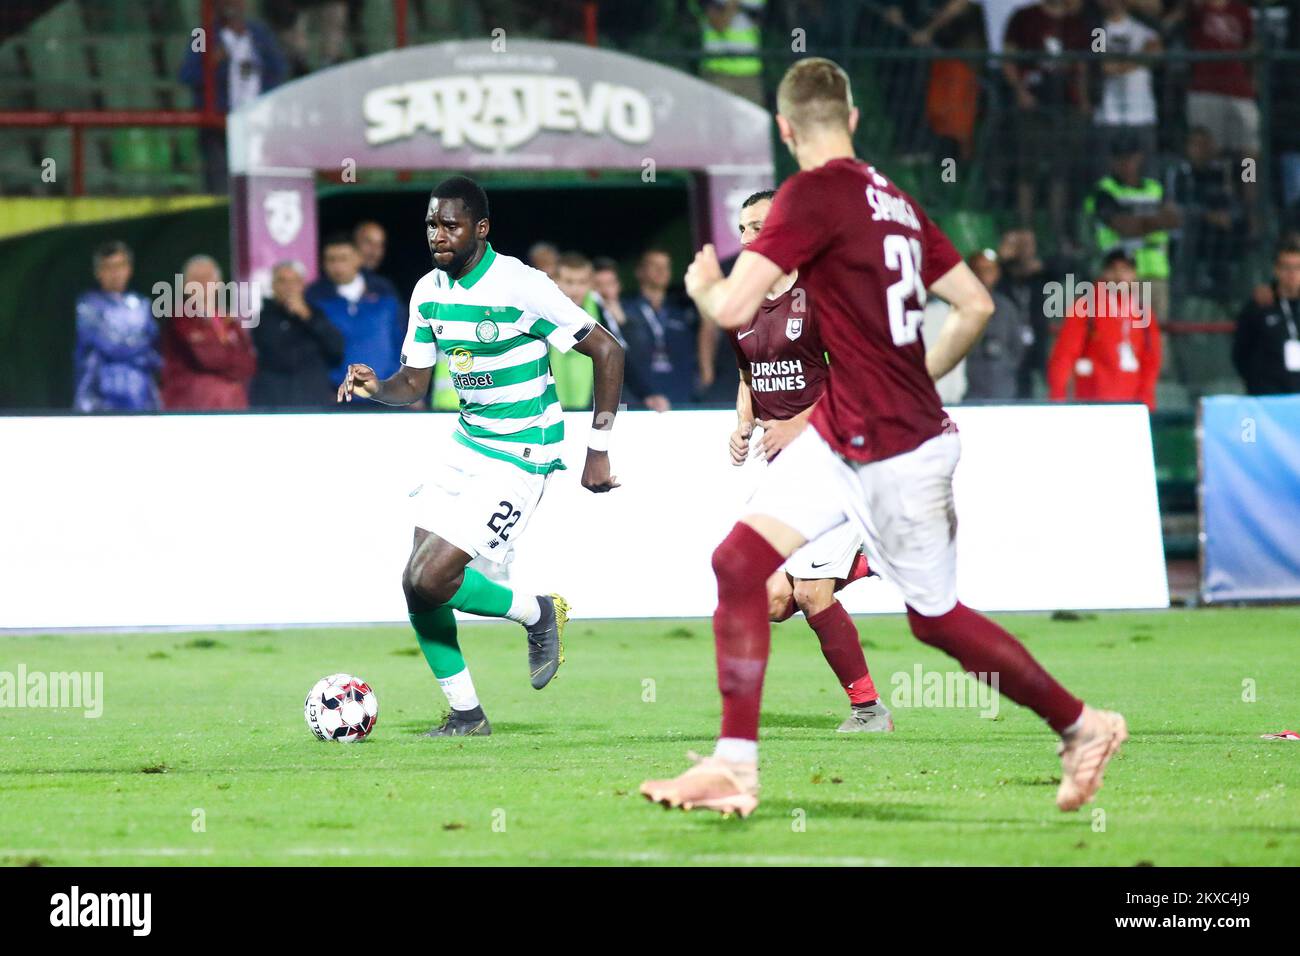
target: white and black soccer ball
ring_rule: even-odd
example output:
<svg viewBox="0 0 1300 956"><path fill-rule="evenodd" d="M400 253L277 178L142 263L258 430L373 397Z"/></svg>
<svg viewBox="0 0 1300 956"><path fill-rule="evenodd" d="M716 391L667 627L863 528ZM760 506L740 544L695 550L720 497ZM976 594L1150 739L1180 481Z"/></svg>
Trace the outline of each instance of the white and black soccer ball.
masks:
<svg viewBox="0 0 1300 956"><path fill-rule="evenodd" d="M340 673L325 677L318 681L307 695L304 707L305 721L318 739L327 741L352 742L364 739L374 728L377 718L378 705L376 695L367 683L352 675Z"/></svg>

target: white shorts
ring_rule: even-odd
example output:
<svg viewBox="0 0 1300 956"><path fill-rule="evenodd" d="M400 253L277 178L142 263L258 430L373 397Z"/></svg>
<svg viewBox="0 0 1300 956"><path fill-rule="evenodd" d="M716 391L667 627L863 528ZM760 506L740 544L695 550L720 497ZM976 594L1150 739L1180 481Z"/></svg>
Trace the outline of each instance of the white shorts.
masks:
<svg viewBox="0 0 1300 956"><path fill-rule="evenodd" d="M846 578L862 548L862 539L855 526L850 522L846 522L802 546L787 559L783 569L793 578L807 580Z"/></svg>
<svg viewBox="0 0 1300 956"><path fill-rule="evenodd" d="M792 527L813 544L826 533L848 525L861 536L871 567L898 587L908 605L925 616L939 616L956 606L956 519L951 480L960 455L960 440L954 432L936 436L909 452L863 465L838 457L813 427L804 430L770 466L750 504L750 513L768 515Z"/></svg>
<svg viewBox="0 0 1300 956"><path fill-rule="evenodd" d="M434 534L475 558L481 558L500 564L508 563L512 546L525 529L543 495L549 476L531 474L507 462L487 457L454 441L447 441L443 458L425 481L411 492L414 525Z"/></svg>

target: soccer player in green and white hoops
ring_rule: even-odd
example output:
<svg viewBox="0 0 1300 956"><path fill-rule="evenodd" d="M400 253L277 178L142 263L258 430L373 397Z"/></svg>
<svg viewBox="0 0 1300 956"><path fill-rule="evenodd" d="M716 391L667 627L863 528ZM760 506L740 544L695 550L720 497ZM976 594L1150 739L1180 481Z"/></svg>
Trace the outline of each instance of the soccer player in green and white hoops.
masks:
<svg viewBox="0 0 1300 956"><path fill-rule="evenodd" d="M619 486L609 469L608 443L623 384L623 350L612 335L571 302L544 273L493 250L487 239L490 226L487 196L479 185L465 177L451 177L432 190L426 220L427 241L435 267L414 286L401 366L393 376L381 381L367 365L350 364L337 399L348 402L357 395L390 405L410 404L427 396L438 351L446 354L460 406L460 420L436 472L411 494L417 511L414 545L402 579L410 618L426 658L452 708L447 721L427 734L434 737L484 735L492 733L459 647L453 610L516 621L526 627L532 687L543 689L564 660L562 638L569 606L559 595L524 595L493 581L468 564L477 557L501 563L532 516L551 474L565 467L559 456L564 426L548 359L548 344L564 352L574 349L592 358L594 369L594 417L582 479L583 487L600 494Z"/></svg>

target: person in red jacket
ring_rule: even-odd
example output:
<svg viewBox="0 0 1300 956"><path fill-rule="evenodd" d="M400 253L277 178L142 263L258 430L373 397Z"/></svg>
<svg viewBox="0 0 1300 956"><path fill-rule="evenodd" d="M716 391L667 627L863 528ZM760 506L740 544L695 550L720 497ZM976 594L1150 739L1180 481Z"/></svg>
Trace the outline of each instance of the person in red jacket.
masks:
<svg viewBox="0 0 1300 956"><path fill-rule="evenodd" d="M220 268L209 256L196 256L187 262L184 269L185 305L200 298L190 294L196 282L203 290L201 315L192 315L193 307L181 308L165 325L162 337L163 372L162 377L162 405L165 410L216 410L248 408L248 389L256 369L256 356L251 336L238 317L226 315L217 295L222 279Z"/></svg>
<svg viewBox="0 0 1300 956"><path fill-rule="evenodd" d="M1071 378L1074 382L1074 399L1080 401L1140 401L1154 411L1156 383L1160 372L1162 349L1157 319L1144 285L1137 282L1135 264L1123 250L1115 250L1106 257L1100 279L1087 294L1077 300L1068 314L1048 361L1047 375L1050 399L1065 402Z"/></svg>

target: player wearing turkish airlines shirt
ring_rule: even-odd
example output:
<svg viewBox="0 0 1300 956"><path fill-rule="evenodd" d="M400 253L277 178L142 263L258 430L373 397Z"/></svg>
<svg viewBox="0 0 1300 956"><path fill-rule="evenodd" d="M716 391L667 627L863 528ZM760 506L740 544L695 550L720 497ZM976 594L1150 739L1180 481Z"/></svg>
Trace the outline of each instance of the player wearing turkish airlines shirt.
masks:
<svg viewBox="0 0 1300 956"><path fill-rule="evenodd" d="M712 246L702 249L686 274L686 285L701 314L728 330L746 324L774 281L796 269L814 304L830 363L829 383L806 428L772 464L746 518L739 522L713 554L719 597L714 626L723 709L722 731L714 753L675 779L645 781L640 791L651 800L673 806L749 814L757 805L757 734L763 677L771 642L763 589L768 576L802 544L849 521L861 531L872 566L899 588L906 602L910 628L919 639L951 654L966 672L997 674L1001 692L1044 718L1062 737L1062 773L1056 801L1061 810L1076 810L1096 795L1105 765L1128 735L1122 715L1088 708L1046 672L1011 634L958 601L955 580L956 518L951 485L961 446L932 385L968 353L994 310L988 293L951 244L911 198L853 154L852 132L857 122L846 73L830 60L806 57L790 67L778 90L778 128L801 169L780 188L762 232L724 279ZM930 292L951 304L950 316L928 352L918 336L922 312Z"/></svg>
<svg viewBox="0 0 1300 956"><path fill-rule="evenodd" d="M752 456L770 462L804 427L828 379L828 365L814 312L796 273L781 276L770 289L747 325L727 331L740 368L737 404L738 423L729 443L733 464L741 466ZM840 588L869 573L860 535L851 523L846 522L797 550L766 582L770 620L785 621L799 609L818 638L824 656L850 700L850 714L838 728L839 733L893 731L892 715L880 700L867 665L855 624L834 595ZM739 229L742 246L749 246L760 235L775 192L768 190L752 194L741 206ZM755 424L762 429L762 437L750 446Z"/></svg>
<svg viewBox="0 0 1300 956"><path fill-rule="evenodd" d="M787 420L811 409L824 390L828 376L828 368L824 350L807 301L806 291L791 284L778 294L765 297L748 326L727 331L755 414L762 420ZM770 206L771 200L762 200L759 205Z"/></svg>

